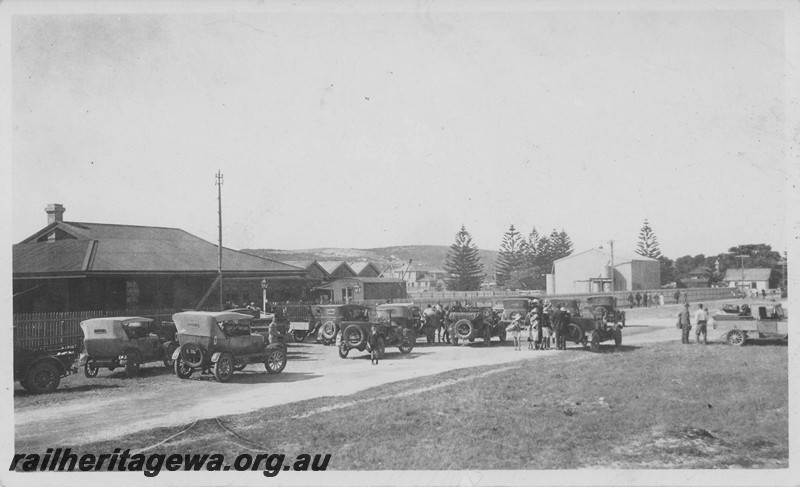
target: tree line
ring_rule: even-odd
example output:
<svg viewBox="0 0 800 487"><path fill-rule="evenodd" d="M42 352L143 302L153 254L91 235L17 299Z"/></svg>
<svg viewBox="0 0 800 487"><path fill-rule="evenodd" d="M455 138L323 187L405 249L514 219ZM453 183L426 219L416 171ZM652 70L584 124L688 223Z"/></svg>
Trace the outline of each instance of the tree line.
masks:
<svg viewBox="0 0 800 487"><path fill-rule="evenodd" d="M693 274L708 280L710 286L722 285L727 269L746 268L768 268L772 270L769 284L771 288L782 287L786 280L784 273L786 256L772 250L769 244L748 244L731 247L727 252L708 256L701 254L693 256L687 255L673 260L661 254L656 234L646 218L635 245L637 254L659 260L662 286L674 284L678 287L684 287L684 280L690 278ZM549 235L540 234L535 227L526 235L521 234L512 223L504 235L495 266L495 286L505 289L546 289L546 274L551 273L554 261L572 254L574 245L566 231L553 229ZM486 277L476 244L463 224L447 254L444 269L450 275L446 282L449 290L460 291L478 290Z"/></svg>

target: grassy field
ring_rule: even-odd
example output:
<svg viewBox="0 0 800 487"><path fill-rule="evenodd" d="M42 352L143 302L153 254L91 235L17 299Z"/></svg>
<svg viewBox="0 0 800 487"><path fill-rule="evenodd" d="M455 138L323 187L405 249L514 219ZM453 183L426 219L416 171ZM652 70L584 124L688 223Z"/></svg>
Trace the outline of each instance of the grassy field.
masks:
<svg viewBox="0 0 800 487"><path fill-rule="evenodd" d="M190 427L157 429L106 442L73 446L73 451L98 452L120 447L166 453L220 452L231 456L256 451L291 454L332 452L331 470L364 469L520 469L617 468L788 468L788 397L787 346L772 344L738 347L665 343L638 348L628 346L617 352L595 354L573 349L554 356L489 368L459 370L435 376L391 384L345 398L323 398L266 409L248 414L196 422Z"/></svg>

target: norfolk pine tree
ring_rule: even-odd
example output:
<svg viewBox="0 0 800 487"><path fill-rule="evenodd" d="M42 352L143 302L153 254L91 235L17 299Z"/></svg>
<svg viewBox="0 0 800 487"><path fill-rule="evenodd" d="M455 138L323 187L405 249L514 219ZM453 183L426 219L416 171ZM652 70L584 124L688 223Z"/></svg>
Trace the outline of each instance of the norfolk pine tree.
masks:
<svg viewBox="0 0 800 487"><path fill-rule="evenodd" d="M513 272L522 270L525 265L525 241L521 235L512 224L509 229L504 235L495 266L496 282L499 287L505 286Z"/></svg>
<svg viewBox="0 0 800 487"><path fill-rule="evenodd" d="M456 291L465 291L478 290L482 281L483 265L480 261L477 247L472 242L472 237L466 230L463 224L461 229L455 236L455 241L450 247L447 254L444 269L450 276L447 280L448 289Z"/></svg>
<svg viewBox="0 0 800 487"><path fill-rule="evenodd" d="M647 219L645 219L644 224L640 231L636 253L643 256L658 259L661 255L658 240L651 227L650 227Z"/></svg>

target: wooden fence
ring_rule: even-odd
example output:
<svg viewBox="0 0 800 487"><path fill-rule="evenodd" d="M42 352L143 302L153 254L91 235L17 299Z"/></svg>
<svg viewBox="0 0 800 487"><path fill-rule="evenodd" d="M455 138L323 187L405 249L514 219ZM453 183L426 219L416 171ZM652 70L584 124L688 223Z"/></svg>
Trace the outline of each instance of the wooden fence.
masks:
<svg viewBox="0 0 800 487"><path fill-rule="evenodd" d="M94 311L15 314L13 318L13 336L15 348L55 349L68 346L75 346L80 347L83 334L80 328L80 322L92 318L118 316L139 316L153 319L156 324L170 320L176 309L133 309L131 310L108 310Z"/></svg>

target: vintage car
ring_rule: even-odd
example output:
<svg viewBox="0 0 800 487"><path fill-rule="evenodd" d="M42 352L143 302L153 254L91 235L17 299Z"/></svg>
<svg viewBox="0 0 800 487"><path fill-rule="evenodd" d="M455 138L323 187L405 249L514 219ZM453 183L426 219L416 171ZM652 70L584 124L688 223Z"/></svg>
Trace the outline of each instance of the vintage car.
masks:
<svg viewBox="0 0 800 487"><path fill-rule="evenodd" d="M449 336L453 345L457 345L461 341L468 341L472 342L477 338L482 338L488 347L492 336L497 336L502 343L506 338L506 328L500 324L500 315L493 311L491 307L470 307L468 308L457 308L448 312L446 319Z"/></svg>
<svg viewBox="0 0 800 487"><path fill-rule="evenodd" d="M612 296L605 295L603 296L588 296L586 308L587 307L592 316L596 319L605 319L608 323L619 324L623 327L625 326L626 317L625 312L618 308L617 298Z"/></svg>
<svg viewBox="0 0 800 487"><path fill-rule="evenodd" d="M343 321L354 321L369 322L368 308L366 306L354 304L335 304L333 305L318 305L312 306L312 318L314 321L314 329L317 335L317 340L323 344L328 345L335 342L337 335L340 331L340 323Z"/></svg>
<svg viewBox="0 0 800 487"><path fill-rule="evenodd" d="M398 303L394 304L384 304L376 306L375 310L375 314L378 319L384 318L394 325L399 326L404 329L411 329L418 335L422 334L424 324L422 318L422 314L420 308L412 303Z"/></svg>
<svg viewBox="0 0 800 487"><path fill-rule="evenodd" d="M279 344L268 345L266 337L250 330L251 314L224 312L185 312L173 314L173 320L177 328L177 335L179 346L172 355L176 375L182 379L188 378L196 371L208 374L212 373L219 382L227 382L235 372L244 369L248 363L264 363L268 373L275 374L282 372L286 366L287 354Z"/></svg>
<svg viewBox="0 0 800 487"><path fill-rule="evenodd" d="M583 314L580 309L578 300L570 299L566 300L553 300L553 309L565 308L570 314L570 321L566 334L566 339L572 341L576 344L588 345L593 352L598 352L601 342L613 340L616 347L620 347L622 340L622 323L610 321L608 313L604 316L600 312L600 318L595 317L593 313Z"/></svg>
<svg viewBox="0 0 800 487"><path fill-rule="evenodd" d="M362 352L366 350L371 353L372 349L369 338L374 326L377 336L377 359L383 359L386 346L397 346L402 354L409 354L413 349L417 338L413 328L403 326L400 321L389 317L394 313L387 309L387 315L379 315L370 322L357 321L353 322L341 322L342 334L338 347L339 356L346 359L350 350L356 349Z"/></svg>
<svg viewBox="0 0 800 487"><path fill-rule="evenodd" d="M507 298L502 300L502 307L500 324L505 328L511 323L514 318L514 315L518 315L522 318L526 317L533 307L532 300L524 297L515 297L513 298ZM524 326L529 325L525 321Z"/></svg>
<svg viewBox="0 0 800 487"><path fill-rule="evenodd" d="M172 367L172 354L179 344L157 333L152 319L140 317L102 317L83 321L80 325L84 335L84 348L79 358L78 365L84 367L84 373L87 378L97 377L99 367L106 367L111 371L119 367L124 367L127 377L131 378L137 376L141 364L152 362L162 362L167 369Z"/></svg>
<svg viewBox="0 0 800 487"><path fill-rule="evenodd" d="M65 346L53 348L18 348L15 343L13 361L14 373L14 380L19 382L24 389L33 394L40 394L55 391L60 383L60 379L78 371L73 366L79 350L78 346Z"/></svg>
<svg viewBox="0 0 800 487"><path fill-rule="evenodd" d="M224 311L243 314L252 316L250 323L250 328L252 332L263 335L269 344L269 328L273 321L275 321L277 328L278 343L283 349L285 353L289 351L286 342L286 337L288 330L288 323L278 320L277 315L271 312L266 313L257 309L255 310L248 308L232 308Z"/></svg>
<svg viewBox="0 0 800 487"><path fill-rule="evenodd" d="M709 336L725 341L730 344L736 346L744 345L749 340L767 339L778 340L788 340L788 317L781 304L770 306L754 306L756 313L755 317L749 313L749 309L736 315L724 313L713 315L711 328L708 332Z"/></svg>
<svg viewBox="0 0 800 487"><path fill-rule="evenodd" d="M290 306L279 306L274 308L275 316L280 330L285 327L287 334L290 334L296 342L300 343L304 341L307 336L314 334L315 321L313 317L311 306L307 305L292 305Z"/></svg>

